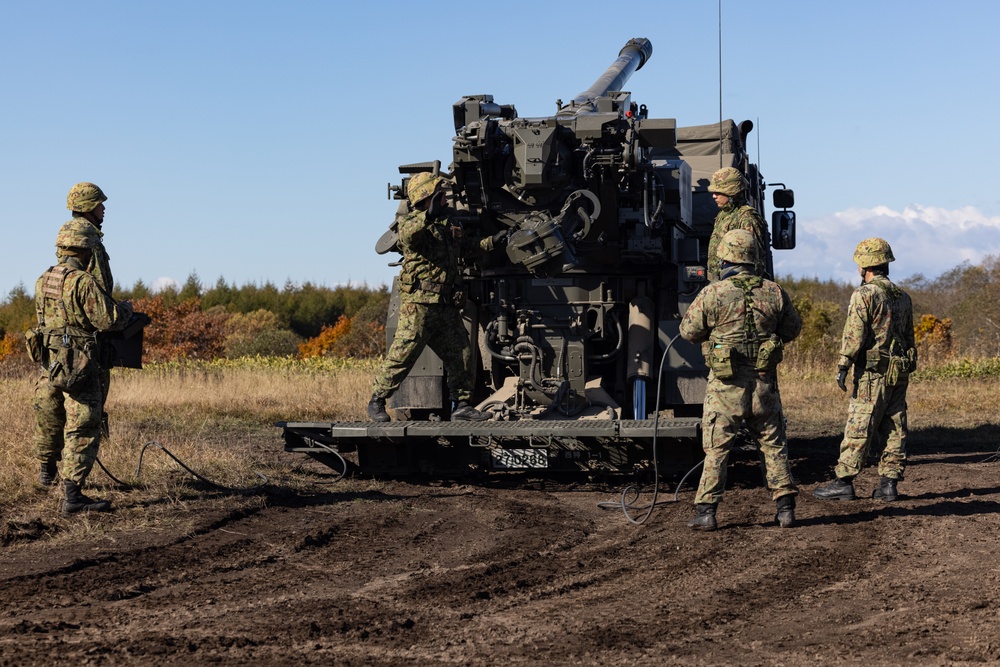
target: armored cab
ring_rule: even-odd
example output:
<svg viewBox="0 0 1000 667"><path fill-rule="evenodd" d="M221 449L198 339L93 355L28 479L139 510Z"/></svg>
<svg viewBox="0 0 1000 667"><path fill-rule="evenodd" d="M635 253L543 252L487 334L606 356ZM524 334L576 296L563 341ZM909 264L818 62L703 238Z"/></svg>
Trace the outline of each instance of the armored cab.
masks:
<svg viewBox="0 0 1000 667"><path fill-rule="evenodd" d="M389 404L398 420L387 424L283 422L286 447L339 465L340 453L357 451L357 465L372 472L524 468L622 470L649 463L654 456L684 464L700 454L700 417L707 372L700 349L677 337L680 319L705 283L708 241L718 209L707 191L710 175L720 167L735 166L746 176L748 202L764 214L765 182L745 150L751 121L679 127L672 118L649 118L649 110L621 89L632 74L650 62L652 46L648 39L631 39L596 83L546 118L520 118L514 106L496 103L491 95L467 95L453 105L455 136L447 189L452 223L469 235L486 236L507 231L506 248L465 261L464 313L477 375L475 402L492 417L484 422L451 422L441 362L428 348ZM793 193L782 186L776 193L771 245L776 248L794 247ZM406 190L410 176L421 171L441 172L439 162L402 165L402 183L390 186L390 195L401 201L398 216L407 213ZM394 285L386 329L391 342L398 308L398 284ZM390 255L397 249L392 226L377 243L377 252Z"/></svg>

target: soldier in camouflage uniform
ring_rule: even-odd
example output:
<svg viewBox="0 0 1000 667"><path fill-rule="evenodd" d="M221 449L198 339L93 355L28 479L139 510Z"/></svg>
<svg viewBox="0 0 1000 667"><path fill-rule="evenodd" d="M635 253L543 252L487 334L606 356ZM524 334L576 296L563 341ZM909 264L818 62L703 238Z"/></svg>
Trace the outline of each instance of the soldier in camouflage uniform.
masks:
<svg viewBox="0 0 1000 667"><path fill-rule="evenodd" d="M717 170L713 175L708 189L720 210L716 217L708 249L708 277L710 281L720 280L721 269L718 248L722 239L727 232L734 229L743 229L752 233L757 248L754 266L758 275L766 277L770 260L770 237L766 223L757 210L745 202L746 185L743 174L733 166Z"/></svg>
<svg viewBox="0 0 1000 667"><path fill-rule="evenodd" d="M697 515L687 524L694 529L713 530L717 527L715 512L725 490L727 460L741 426L746 426L758 441L765 465L767 483L777 507L776 520L782 528L794 525L795 496L798 492L791 474L787 452L787 440L776 371L784 345L799 336L802 322L787 293L777 284L756 274L758 243L751 232L740 229L727 232L719 244L720 278L703 289L686 312L680 325L680 336L693 343L709 342L707 360L710 370L704 403L703 430L704 467L695 500Z"/></svg>
<svg viewBox="0 0 1000 667"><path fill-rule="evenodd" d="M836 380L840 389L846 392L848 372L853 369L853 389L846 426L833 482L814 490L814 496L823 499L856 499L853 480L861 471L873 441L883 448L878 467L880 482L871 497L891 502L898 498L897 482L903 479L906 458L907 416L906 396L909 374L916 369L917 357L914 336L911 299L902 289L890 281L888 264L895 260L890 246L884 239L873 237L860 242L853 256L863 283L852 295L843 334Z"/></svg>
<svg viewBox="0 0 1000 667"><path fill-rule="evenodd" d="M107 199L101 188L91 182L80 182L72 187L67 196L67 207L72 213L72 218L61 226L60 234L80 234L96 239L96 245L91 252L91 257L85 269L102 287L108 295L113 295L114 285L108 254L104 246L102 226L105 218L105 203ZM103 409L110 389L110 370L113 358L102 359L100 374L100 383L102 388L101 417L104 436L108 436L108 418ZM103 353L114 355L114 348L108 345L101 348ZM57 249L57 258L61 251Z"/></svg>
<svg viewBox="0 0 1000 667"><path fill-rule="evenodd" d="M98 280L85 270L100 246L100 237L95 227L62 228L57 236L58 264L48 269L37 281L35 291L37 328L28 333L37 343L37 360L43 367L36 384L33 403L36 420L34 441L41 468L39 482L48 487L54 480L57 464L61 458L65 498L62 508L63 514L68 515L85 510L106 511L111 507L109 501L96 501L82 494L82 487L95 461L100 442L102 410L104 399L102 357L97 332L123 329L133 312L129 302L116 303Z"/></svg>
<svg viewBox="0 0 1000 667"><path fill-rule="evenodd" d="M92 251L90 260L85 269L104 289L109 295L113 294L114 284L109 262L109 257L104 246L102 226L104 221L106 196L97 185L87 182L81 182L72 187L67 196L67 208L72 212L72 218L62 226L61 231L77 231L86 235L96 235L97 245Z"/></svg>
<svg viewBox="0 0 1000 667"><path fill-rule="evenodd" d="M427 344L440 357L444 365L451 399L455 404L452 420L485 420L485 415L469 405L474 379L471 367L471 343L461 315L463 284L458 262L460 256L492 249L506 238L505 232L481 239L470 239L463 236L459 227L449 224L442 178L428 173L418 173L410 179L407 190L412 211L399 221L397 232L403 260L399 281L401 303L397 330L384 362L373 383L373 394L367 408L368 415L373 421L386 422L391 420L385 409L386 401L399 387Z"/></svg>

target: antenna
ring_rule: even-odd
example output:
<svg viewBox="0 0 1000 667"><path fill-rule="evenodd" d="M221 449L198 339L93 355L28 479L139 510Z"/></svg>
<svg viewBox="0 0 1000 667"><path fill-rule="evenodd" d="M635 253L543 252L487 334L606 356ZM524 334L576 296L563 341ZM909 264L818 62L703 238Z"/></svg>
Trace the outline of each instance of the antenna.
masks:
<svg viewBox="0 0 1000 667"><path fill-rule="evenodd" d="M723 168L723 144L724 140L723 131L723 99L722 58L722 0L718 0L718 26L719 38L718 42L719 46L718 62L719 74L719 134L720 139L719 160L719 167Z"/></svg>
<svg viewBox="0 0 1000 667"><path fill-rule="evenodd" d="M756 132L757 150L757 156L758 174L761 170L760 168L762 163L761 158L760 146L761 130L759 115L756 120L757 134Z"/></svg>

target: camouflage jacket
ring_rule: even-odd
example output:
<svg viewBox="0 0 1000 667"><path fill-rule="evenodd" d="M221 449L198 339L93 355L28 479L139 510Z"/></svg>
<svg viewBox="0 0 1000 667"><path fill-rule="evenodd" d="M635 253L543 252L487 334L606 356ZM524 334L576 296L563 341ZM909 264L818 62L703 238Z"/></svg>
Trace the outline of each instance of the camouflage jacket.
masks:
<svg viewBox="0 0 1000 667"><path fill-rule="evenodd" d="M399 220L397 231L399 245L403 255L403 262L399 280L402 301L414 303L453 303L454 294L462 289L462 276L459 264L459 258L469 256L493 249L492 237L477 239L468 238L461 235L461 228L450 226L446 217L429 222L424 211L413 211Z"/></svg>
<svg viewBox="0 0 1000 667"><path fill-rule="evenodd" d="M109 257L102 242L98 247L93 249L90 262L85 269L104 289L109 295L113 294L114 282L110 267ZM74 217L62 225L60 231L87 226L92 228L91 232L95 231L103 240L103 232L84 217ZM62 253L57 249L57 258L62 258Z"/></svg>
<svg viewBox="0 0 1000 667"><path fill-rule="evenodd" d="M683 338L693 343L709 340L718 345L737 346L745 342L745 330L747 307L747 298L743 285L751 285L749 300L752 306L752 325L759 341L776 334L785 344L799 336L802 326L802 321L787 292L775 282L757 277L747 269L738 268L734 275L710 284L701 291L687 310L680 324L680 333Z"/></svg>
<svg viewBox="0 0 1000 667"><path fill-rule="evenodd" d="M732 198L726 205L722 207L717 215L709 242L707 266L709 281L718 281L721 274L721 262L718 257L718 246L726 232L735 229L742 229L752 232L757 243L757 253L758 261L755 267L759 275L765 275L767 270L767 259L770 255L770 240L767 224L756 209L746 204L737 205Z"/></svg>
<svg viewBox="0 0 1000 667"><path fill-rule="evenodd" d="M130 309L115 302L91 274L87 273L77 257L63 256L57 265L49 268L38 280L35 287L35 307L39 329L50 331L71 327L85 334L124 329L131 315Z"/></svg>
<svg viewBox="0 0 1000 667"><path fill-rule="evenodd" d="M864 371L868 362L868 355L871 350L888 358L890 344L895 338L902 354L915 349L911 298L903 290L891 282L887 276L877 275L870 281L856 289L852 295L843 332L839 361L838 365L842 367L858 366L860 371Z"/></svg>

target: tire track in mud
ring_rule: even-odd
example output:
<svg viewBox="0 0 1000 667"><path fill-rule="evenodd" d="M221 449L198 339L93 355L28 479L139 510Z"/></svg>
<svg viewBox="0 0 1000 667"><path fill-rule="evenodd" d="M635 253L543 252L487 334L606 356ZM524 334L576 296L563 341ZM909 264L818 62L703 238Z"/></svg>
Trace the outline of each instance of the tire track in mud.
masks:
<svg viewBox="0 0 1000 667"><path fill-rule="evenodd" d="M259 503L201 515L212 517L180 537L159 541L154 537L137 537L129 549L116 550L113 544L98 544L99 556L79 558L79 546L48 554L48 562L59 563L52 567L42 567L29 574L2 578L7 603L0 615L0 656L15 646L21 664L29 664L34 650L40 660L52 654L53 646L86 646L88 651L109 652L120 657L150 645L158 654L175 640L178 631L203 649L233 641L226 634L246 635L242 622L227 620L227 616L249 606L245 597L279 591L289 582L300 586L302 578L273 574L287 557L319 551L344 529L342 525L315 526L307 507L267 507ZM262 636L280 645L273 631ZM379 524L360 520L359 526ZM72 649L68 654L79 654L82 649ZM252 644L260 640L243 637ZM267 627L267 620L255 625Z"/></svg>
<svg viewBox="0 0 1000 667"><path fill-rule="evenodd" d="M762 616L787 599L844 576L871 547L871 539L861 539L853 550L856 557L839 560L839 567L829 567L829 549L812 547L759 563L747 563L747 554L761 549L760 541L773 541L776 553L791 537L788 531L761 528L756 521L744 521L740 527L708 536L693 534L681 525L691 508L684 503L663 511L653 526L636 529L606 515L591 520L582 538L547 552L507 554L484 570L463 570L461 579L451 577L426 583L412 593L413 599L433 598L439 590L447 591L447 603L462 619L480 621L468 635L506 634L505 640L544 646L553 619L560 619L563 645L568 635L581 650L641 650L646 636L651 646L683 650L688 637L698 637L698 643L712 639L715 633L732 633L734 621L749 627L766 620ZM622 599L621 618L609 617L606 599ZM807 573L822 574L819 583ZM532 632L532 623L545 631ZM768 595L773 589L774 605Z"/></svg>
<svg viewBox="0 0 1000 667"><path fill-rule="evenodd" d="M728 533L693 537L681 524L690 509L685 503L664 511L653 526L637 529L624 523L619 516L595 510L593 501L582 512L578 502L566 504L560 494L536 494L523 501L494 492L485 498L466 502L463 518L469 534L480 535L480 527L510 514L523 516L515 545L498 538L492 549L455 554L461 566L424 565L414 570L398 569L382 582L370 582L345 601L351 620L342 629L346 634L393 651L399 638L386 627L435 627L435 634L416 644L429 655L456 644L515 662L530 645L532 651L556 650L570 642L584 652L638 651L664 646L663 635L669 630L670 646L683 651L688 636L711 637L712 629L746 616L754 619L760 612L753 591L760 592L760 581L767 577L792 581L800 588L808 588L797 572L781 576L785 570L824 559L822 550L775 562L754 574L743 576L747 550L760 539L761 528L752 520ZM448 531L449 522L438 518L426 529L412 533L415 542L426 542L438 531ZM607 599L621 599L620 618L609 614ZM718 610L718 599L724 599L730 610ZM684 616L686 628L677 627L676 618ZM559 625L556 640L551 639L554 623ZM718 568L734 572L717 577Z"/></svg>
<svg viewBox="0 0 1000 667"><path fill-rule="evenodd" d="M10 593L0 616L0 657L17 649L20 664L172 664L212 662L363 665L490 664L793 664L865 656L865 664L894 664L902 654L913 664L943 664L948 659L991 660L1000 652L992 633L1000 609L999 576L988 559L997 543L995 467L967 471L968 497L954 494L947 471L929 465L915 468L910 484L921 493L891 506L865 499L849 503L820 503L803 488L797 529L782 530L773 525L773 506L753 471L732 475L716 533L695 533L684 526L692 511L689 492L680 503L664 505L640 528L596 506L609 492L548 484L541 488L437 486L387 481L378 492L270 498L268 503L232 498L198 509L196 526L182 535L119 535L86 548L95 555L79 558L81 546L30 544L0 557L0 581ZM34 554L45 560L14 572L14 565Z"/></svg>

